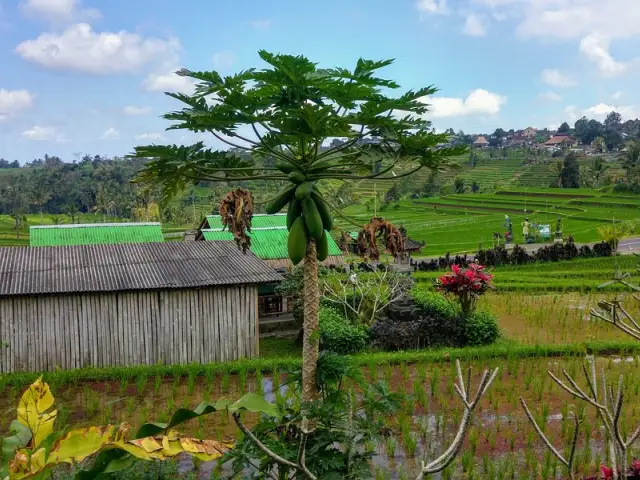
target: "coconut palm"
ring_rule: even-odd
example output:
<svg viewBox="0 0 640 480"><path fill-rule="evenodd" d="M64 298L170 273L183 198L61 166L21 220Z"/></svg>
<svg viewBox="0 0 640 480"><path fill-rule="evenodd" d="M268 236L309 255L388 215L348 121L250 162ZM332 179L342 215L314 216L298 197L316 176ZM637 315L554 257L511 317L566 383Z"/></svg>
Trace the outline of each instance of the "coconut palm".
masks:
<svg viewBox="0 0 640 480"><path fill-rule="evenodd" d="M592 164L588 167L591 175L593 179L595 186L599 186L606 173L610 169L606 162L602 157L598 156L593 159Z"/></svg>
<svg viewBox="0 0 640 480"><path fill-rule="evenodd" d="M605 139L601 136L597 136L594 140L593 139L592 146L595 152L602 154L607 152L607 148Z"/></svg>
<svg viewBox="0 0 640 480"><path fill-rule="evenodd" d="M551 164L551 169L554 174L557 175L556 183L559 188L562 188L562 177L564 170L564 166L563 161L559 160Z"/></svg>
<svg viewBox="0 0 640 480"><path fill-rule="evenodd" d="M332 227L331 201L323 196L321 182L328 180L392 180L413 175L422 168L440 169L447 165L447 157L466 153L466 147L437 148L448 141L448 134L436 134L424 117L428 105L422 100L437 91L431 86L393 96L388 93L400 87L396 82L379 77L378 70L391 64L393 60L373 61L360 59L353 70L343 68L321 69L303 56L283 55L260 51L259 56L268 65L264 68L248 70L223 78L216 71L196 72L183 69L176 73L198 84L194 94L166 93L184 104L181 110L166 114L164 118L173 122L169 129L180 129L209 134L220 144L231 147L231 151L207 149L202 142L189 146L142 146L135 149L135 157L148 159L137 180L158 186L164 199L170 198L188 185L200 182L234 182L257 180L269 182L286 182L286 188L266 205L266 213L276 213L286 207L288 212L289 234L289 256L294 264L304 262L304 297L302 399L303 405L317 398L316 374L318 355L318 314L319 308L318 263L326 254L326 231ZM241 247L246 250L251 242L246 234L253 212L253 197L248 191L238 188L223 198L220 209L223 220ZM276 159L272 167L263 165L264 158ZM346 140L331 143L340 137Z"/></svg>
<svg viewBox="0 0 640 480"><path fill-rule="evenodd" d="M624 153L623 151L618 160L623 163L625 169L630 170L636 169L640 167L640 141L631 141L627 143Z"/></svg>

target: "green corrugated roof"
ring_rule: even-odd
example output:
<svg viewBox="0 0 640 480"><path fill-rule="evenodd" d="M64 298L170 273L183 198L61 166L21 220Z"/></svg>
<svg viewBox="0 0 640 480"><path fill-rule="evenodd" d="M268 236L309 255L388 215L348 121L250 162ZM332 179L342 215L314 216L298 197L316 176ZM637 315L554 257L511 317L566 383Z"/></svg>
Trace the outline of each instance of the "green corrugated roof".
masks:
<svg viewBox="0 0 640 480"><path fill-rule="evenodd" d="M30 228L30 246L59 246L105 244L144 243L164 242L162 231L159 223L121 223L119 224L80 224L70 225L36 226Z"/></svg>
<svg viewBox="0 0 640 480"><path fill-rule="evenodd" d="M251 246L250 250L257 256L263 259L281 259L288 258L288 251L287 247L288 231L286 228L272 228L274 229L256 230L252 230L251 236ZM223 231L201 230L206 241L227 240L233 240L233 235L227 231ZM332 237L328 235L329 256L338 256L343 254Z"/></svg>
<svg viewBox="0 0 640 480"><path fill-rule="evenodd" d="M286 214L267 215L265 214L255 214L252 219L252 229L257 228L263 228L286 227ZM221 217L218 215L208 215L206 218L210 229L221 229L223 226L221 222Z"/></svg>

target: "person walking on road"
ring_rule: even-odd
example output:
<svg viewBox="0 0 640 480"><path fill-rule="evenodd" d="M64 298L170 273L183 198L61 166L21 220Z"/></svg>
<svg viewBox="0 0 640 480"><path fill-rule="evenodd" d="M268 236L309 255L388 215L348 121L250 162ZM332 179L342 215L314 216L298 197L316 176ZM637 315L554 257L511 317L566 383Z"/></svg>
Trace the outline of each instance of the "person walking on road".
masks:
<svg viewBox="0 0 640 480"><path fill-rule="evenodd" d="M527 243L527 240L529 236L529 232L530 224L528 218L527 219L526 217L524 222L522 222L522 231L525 243Z"/></svg>

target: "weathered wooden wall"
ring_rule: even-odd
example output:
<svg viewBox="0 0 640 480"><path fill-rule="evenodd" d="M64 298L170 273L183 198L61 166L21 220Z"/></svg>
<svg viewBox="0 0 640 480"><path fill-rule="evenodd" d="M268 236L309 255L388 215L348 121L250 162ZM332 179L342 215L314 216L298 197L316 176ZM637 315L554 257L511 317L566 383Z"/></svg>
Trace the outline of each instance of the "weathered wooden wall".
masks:
<svg viewBox="0 0 640 480"><path fill-rule="evenodd" d="M67 369L95 366L120 366L162 363L166 364L205 363L255 357L258 353L257 286L245 285L192 289L85 294L0 297L0 342L8 343L8 348L0 347L0 372L53 370L57 367Z"/></svg>

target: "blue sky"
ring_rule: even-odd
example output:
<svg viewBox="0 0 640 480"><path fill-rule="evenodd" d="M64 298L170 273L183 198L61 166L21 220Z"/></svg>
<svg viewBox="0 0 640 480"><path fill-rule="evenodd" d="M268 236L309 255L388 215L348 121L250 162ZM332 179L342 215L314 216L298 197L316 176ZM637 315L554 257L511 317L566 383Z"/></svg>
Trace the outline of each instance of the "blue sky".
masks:
<svg viewBox="0 0 640 480"><path fill-rule="evenodd" d="M258 65L257 49L305 55L325 66L352 66L358 58L397 58L384 73L408 89L433 84L441 90L427 102L433 106L428 116L439 131L449 127L471 133L490 132L496 128L553 127L566 120L572 123L583 115L600 119L615 108L626 119L640 117L640 92L637 87L640 74L640 0L327 0L321 3L296 1L132 0L0 0L0 157L24 163L49 152L71 162L77 154L124 155L140 144L195 141L193 136L163 130L169 125L158 116L178 105L162 91L188 91L192 86L172 73L178 68L213 69L226 73Z"/></svg>

